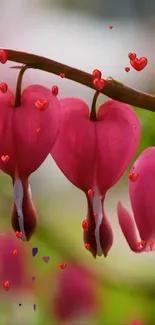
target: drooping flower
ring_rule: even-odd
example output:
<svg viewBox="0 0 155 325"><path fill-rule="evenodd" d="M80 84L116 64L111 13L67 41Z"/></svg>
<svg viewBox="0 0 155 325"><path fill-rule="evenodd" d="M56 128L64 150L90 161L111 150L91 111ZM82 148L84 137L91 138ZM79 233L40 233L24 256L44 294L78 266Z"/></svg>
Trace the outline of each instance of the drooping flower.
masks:
<svg viewBox="0 0 155 325"><path fill-rule="evenodd" d="M50 304L50 310L59 321L67 322L72 321L79 319L83 319L92 317L97 312L100 305L100 301L98 293L98 283L95 277L87 268L76 263L72 262L73 263L67 263L67 268L63 271L58 274L52 276L52 281L55 285L53 289L52 295L52 301Z"/></svg>
<svg viewBox="0 0 155 325"><path fill-rule="evenodd" d="M89 222L89 226L88 230L84 230L84 243L90 245L90 250L94 257L103 255L106 256L113 242L113 235L111 227L105 214L103 206L106 192L117 182L125 171L131 161L139 143L141 131L139 121L134 111L127 105L113 100L109 100L100 106L97 115L97 121L90 120L89 107L85 102L77 98L66 98L60 100L61 110L61 122L59 134L56 142L52 150L51 154L57 164L66 177L78 188L85 192L88 204L88 213L87 218Z"/></svg>
<svg viewBox="0 0 155 325"><path fill-rule="evenodd" d="M29 175L35 171L43 162L51 150L57 136L59 123L59 102L57 98L53 96L51 91L44 87L39 85L31 85L24 90L21 96L21 107L13 107L14 97L13 93L8 89L6 93L0 93L0 165L0 169L12 177L14 188L14 203L11 216L12 225L15 231L22 231L24 235L23 234L22 240L29 240L35 229L37 224L37 217L35 209L32 202L32 198L30 194L30 186L28 180Z"/></svg>
<svg viewBox="0 0 155 325"><path fill-rule="evenodd" d="M130 214L123 205L119 201L117 208L118 218L120 226L124 235L129 246L132 251L137 252L150 251L149 246L151 241L155 239L155 202L154 198L155 188L155 163L154 165L155 157L155 147L150 147L143 151L134 164L133 168L133 172L139 174L139 178L134 182L129 182L129 191L134 220ZM136 233L136 226L139 233L141 240L145 242L142 249L138 244L138 241Z"/></svg>

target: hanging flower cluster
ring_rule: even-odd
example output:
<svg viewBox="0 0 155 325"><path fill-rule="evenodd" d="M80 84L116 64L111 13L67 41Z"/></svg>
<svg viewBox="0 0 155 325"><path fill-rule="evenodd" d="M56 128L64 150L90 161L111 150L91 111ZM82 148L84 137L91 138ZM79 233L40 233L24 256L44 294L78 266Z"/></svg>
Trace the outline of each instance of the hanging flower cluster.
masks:
<svg viewBox="0 0 155 325"><path fill-rule="evenodd" d="M14 231L21 233L22 240L29 240L36 229L37 223L37 214L33 204L28 178L44 161L49 153L68 180L85 193L87 204L87 217L83 224L83 234L85 247L91 252L94 257L103 255L106 257L113 243L113 232L105 212L104 205L105 197L109 189L115 185L125 172L132 160L139 144L141 133L141 128L139 120L135 112L128 104L112 99L108 100L96 110L96 101L99 94L107 84L99 70L94 70L92 74L92 85L96 89L91 108L80 98L67 98L57 99L58 89L56 85L50 90L40 85L30 85L21 93L21 84L24 71L32 65L21 68L17 84L15 97L4 82L0 86L0 169L5 173L11 176L14 189L14 202L11 214L11 220ZM119 203L117 208L119 221L123 233L131 249L135 252L145 251L148 241L154 236L154 219L155 207L153 195L155 189L152 181L155 170L154 164L155 148L149 148L138 158L129 176L130 184L130 196L135 220L141 239L146 241L146 246L138 250L134 222L124 207ZM5 50L0 50L0 63L5 63L8 57ZM65 77L65 73L60 73L61 77Z"/></svg>

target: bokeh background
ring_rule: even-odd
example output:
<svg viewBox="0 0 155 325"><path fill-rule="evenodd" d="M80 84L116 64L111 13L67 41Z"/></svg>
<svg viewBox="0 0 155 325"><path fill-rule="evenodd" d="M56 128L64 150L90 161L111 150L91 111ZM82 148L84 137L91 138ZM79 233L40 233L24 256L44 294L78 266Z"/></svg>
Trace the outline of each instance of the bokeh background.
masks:
<svg viewBox="0 0 155 325"><path fill-rule="evenodd" d="M81 222L86 216L86 201L83 193L74 187L64 176L49 156L42 166L30 178L33 198L39 215L39 227L31 242L21 246L19 257L12 257L11 252L20 244L13 241L15 236L11 228L9 217L13 194L11 179L6 175L0 173L0 252L0 275L1 298L0 307L0 324L46 324L56 325L66 324L129 325L134 319L143 321L143 325L150 325L154 323L155 317L155 261L154 252L141 254L135 254L131 252L119 228L116 211L117 203L119 199L131 210L128 193L128 179L126 173L116 186L109 191L106 198L105 209L113 228L115 238L113 246L108 257L93 259L83 246ZM1 0L0 5L0 46L42 55L91 73L95 68L100 69L105 77L111 76L127 85L146 92L155 93L155 61L154 57L155 49L154 33L155 29L155 2L150 0L145 1L97 0ZM59 87L59 98L66 96L77 96L91 104L93 91L83 86L51 74L35 70L29 70L24 74L23 86L39 83L50 88L56 83ZM155 145L155 133L154 128L155 114L136 108L141 121L143 133L137 156L146 147ZM132 69L127 74L123 68L129 65L128 52L136 52L138 57L144 56L148 57L148 65L141 73ZM9 69L14 63L10 62L0 66L0 82L6 82L12 90L15 90L18 71ZM12 285L8 292L3 289L2 282L6 280L7 275L11 277ZM17 260L24 254L23 249L27 255L17 268ZM32 247L38 247L38 254L33 258L31 251ZM51 257L49 263L45 263L41 258L46 255ZM106 100L106 96L99 96L98 104ZM59 267L62 262L68 264L64 270ZM113 25L113 30L108 29L108 25ZM32 307L36 304L36 310Z"/></svg>

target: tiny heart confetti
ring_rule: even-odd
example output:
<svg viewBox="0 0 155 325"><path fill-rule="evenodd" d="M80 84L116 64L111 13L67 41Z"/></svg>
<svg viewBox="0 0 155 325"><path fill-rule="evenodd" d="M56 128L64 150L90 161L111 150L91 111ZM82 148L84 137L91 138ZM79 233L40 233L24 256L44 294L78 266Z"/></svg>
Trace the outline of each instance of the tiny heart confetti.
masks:
<svg viewBox="0 0 155 325"><path fill-rule="evenodd" d="M114 27L111 25L110 24L109 29L112 29Z"/></svg>
<svg viewBox="0 0 155 325"><path fill-rule="evenodd" d="M50 257L49 256L46 256L42 257L42 258L45 263L48 263L50 259Z"/></svg>
<svg viewBox="0 0 155 325"><path fill-rule="evenodd" d="M58 86L54 85L52 88L52 94L55 96L59 95L58 94L59 89Z"/></svg>
<svg viewBox="0 0 155 325"><path fill-rule="evenodd" d="M36 309L36 304L34 304L33 309L34 307L34 312Z"/></svg>
<svg viewBox="0 0 155 325"><path fill-rule="evenodd" d="M132 182L134 182L139 178L139 174L137 173L129 173L128 175L128 179Z"/></svg>
<svg viewBox="0 0 155 325"><path fill-rule="evenodd" d="M32 277L32 281L36 280L35 279L35 277Z"/></svg>
<svg viewBox="0 0 155 325"><path fill-rule="evenodd" d="M65 78L65 73L60 73L60 77L62 78Z"/></svg>
<svg viewBox="0 0 155 325"><path fill-rule="evenodd" d="M22 232L17 231L16 233L16 237L21 239L23 237L24 233Z"/></svg>
<svg viewBox="0 0 155 325"><path fill-rule="evenodd" d="M7 163L10 158L8 155L3 155L2 157L1 155L1 160L5 163Z"/></svg>
<svg viewBox="0 0 155 325"><path fill-rule="evenodd" d="M12 252L13 257L14 256L18 256L19 252L17 249L14 249Z"/></svg>
<svg viewBox="0 0 155 325"><path fill-rule="evenodd" d="M8 281L3 282L3 286L4 290L8 291L10 288L10 284L11 286L10 281L6 280Z"/></svg>
<svg viewBox="0 0 155 325"><path fill-rule="evenodd" d="M125 71L128 72L130 71L130 67L125 67Z"/></svg>
<svg viewBox="0 0 155 325"><path fill-rule="evenodd" d="M90 250L90 244L86 243L85 246L86 249L89 250Z"/></svg>
<svg viewBox="0 0 155 325"><path fill-rule="evenodd" d="M62 263L61 265L60 263L60 268L63 269L65 269L67 265L66 263Z"/></svg>
<svg viewBox="0 0 155 325"><path fill-rule="evenodd" d="M8 54L7 50L1 49L0 50L0 63L5 64L7 62L8 58Z"/></svg>
<svg viewBox="0 0 155 325"><path fill-rule="evenodd" d="M47 100L37 100L35 103L36 108L40 111L42 112L46 110L47 109L49 104Z"/></svg>
<svg viewBox="0 0 155 325"><path fill-rule="evenodd" d="M36 255L38 252L38 248L32 248L32 255L35 256L36 256Z"/></svg>
<svg viewBox="0 0 155 325"><path fill-rule="evenodd" d="M2 93L6 93L8 89L8 85L5 83L0 83L0 90Z"/></svg>
<svg viewBox="0 0 155 325"><path fill-rule="evenodd" d="M101 71L97 69L95 69L94 71L93 69L92 76L95 78L99 78L100 79L102 75Z"/></svg>
<svg viewBox="0 0 155 325"><path fill-rule="evenodd" d="M136 53L131 53L131 51L128 55L128 58L131 60L135 60L136 56Z"/></svg>
<svg viewBox="0 0 155 325"><path fill-rule="evenodd" d="M106 83L107 82L103 79L96 78L93 80L93 84L96 90L100 91L105 87Z"/></svg>

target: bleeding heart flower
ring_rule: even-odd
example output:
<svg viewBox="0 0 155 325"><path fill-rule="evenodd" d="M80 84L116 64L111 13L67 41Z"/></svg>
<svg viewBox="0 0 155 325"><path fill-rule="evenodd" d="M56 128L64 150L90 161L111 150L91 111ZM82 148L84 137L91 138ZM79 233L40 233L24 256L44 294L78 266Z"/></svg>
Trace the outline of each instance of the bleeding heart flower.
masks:
<svg viewBox="0 0 155 325"><path fill-rule="evenodd" d="M99 284L95 276L91 273L89 269L70 261L68 261L68 266L65 270L65 272L55 272L51 280L52 290L52 294L51 301L50 310L52 310L52 319L53 317L53 311L55 317L61 322L67 324L73 323L73 321L81 319L80 324L84 324L87 316L88 319L96 315L96 314L101 307L99 293ZM52 287L54 282L56 285L56 290ZM103 303L102 308L103 310Z"/></svg>
<svg viewBox="0 0 155 325"><path fill-rule="evenodd" d="M90 250L94 257L103 255L106 256L113 242L113 237L112 230L104 211L103 205L106 192L118 181L125 171L132 159L135 153L139 143L141 130L139 121L134 111L127 105L113 100L109 100L100 106L97 116L97 121L93 121L89 119L89 108L85 102L77 98L68 98L60 100L61 108L61 124L59 134L56 142L52 150L51 154L57 164L67 178L76 186L85 192L87 198L88 210L87 219L89 222L88 230L84 230L84 243L90 245ZM121 137L122 141L118 141Z"/></svg>
<svg viewBox="0 0 155 325"><path fill-rule="evenodd" d="M14 108L13 105L14 97L13 93L9 90L4 94L0 92L0 158L0 169L12 177L14 188L14 203L11 216L12 225L15 231L21 232L25 233L21 240L29 240L35 230L37 223L37 216L30 193L28 179L29 175L39 168L50 152L57 136L59 124L59 102L57 98L53 96L50 90L40 85L31 85L24 90L21 96L21 106ZM39 134L35 131L38 129L38 124L41 130ZM48 107L42 109L46 102L48 102Z"/></svg>
<svg viewBox="0 0 155 325"><path fill-rule="evenodd" d="M1 285L4 283L6 284L4 286L9 289L9 284L10 283L11 284L10 293L14 294L13 295L17 294L18 290L22 292L25 288L27 290L32 288L32 284L30 280L31 278L31 269L29 269L30 265L29 264L28 253L25 246L23 242L18 239L11 233L7 233L5 234L0 234L0 266L1 264L0 273L0 281ZM4 290L4 288L0 289L0 295L3 294ZM8 283L5 283L7 280L8 281L10 282Z"/></svg>
<svg viewBox="0 0 155 325"><path fill-rule="evenodd" d="M117 210L119 222L120 226L125 237L131 250L135 252L139 252L148 251L147 249L150 244L150 240L155 239L155 202L154 198L155 188L155 183L154 179L155 173L155 163L154 165L155 157L155 147L150 147L143 151L143 152L136 161L134 165L134 171L138 174L140 174L140 176L136 182L129 182L129 191L132 209L133 210L134 220L129 213L121 203L118 203ZM145 245L140 250L137 244L138 242L136 234L136 225L142 242L145 241Z"/></svg>

